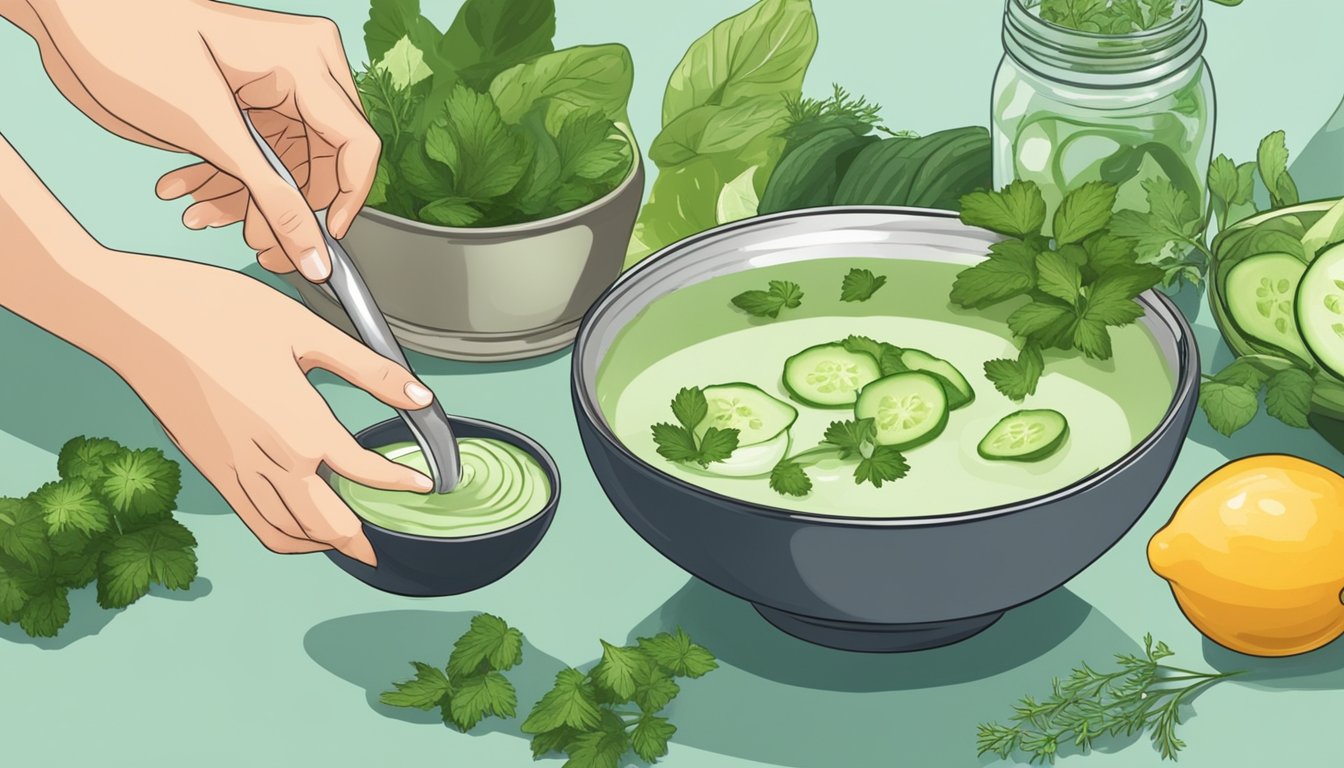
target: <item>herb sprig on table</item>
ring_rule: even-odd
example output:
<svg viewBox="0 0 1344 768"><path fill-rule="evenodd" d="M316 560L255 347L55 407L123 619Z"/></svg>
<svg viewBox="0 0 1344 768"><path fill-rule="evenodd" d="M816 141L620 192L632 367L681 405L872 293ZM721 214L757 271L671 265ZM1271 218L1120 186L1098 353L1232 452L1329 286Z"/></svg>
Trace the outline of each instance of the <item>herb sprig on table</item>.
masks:
<svg viewBox="0 0 1344 768"><path fill-rule="evenodd" d="M1162 758L1173 760L1186 745L1175 733L1181 722L1181 707L1207 686L1241 673L1200 672L1167 665L1162 661L1174 654L1167 645L1144 635L1144 655L1116 654L1117 669L1101 673L1085 663L1073 669L1066 679L1053 679L1049 695L1039 700L1029 694L1018 701L1008 723L985 723L978 727L978 755L993 754L1005 759L1016 752L1028 754L1031 762L1054 762L1061 748L1071 745L1082 752L1091 749L1098 740L1147 732Z"/></svg>
<svg viewBox="0 0 1344 768"><path fill-rule="evenodd" d="M1046 204L1034 182L1015 181L998 191L976 192L962 198L961 221L1005 235L1008 239L991 245L988 259L958 274L949 298L955 305L975 310L1026 297L1027 302L1016 308L1006 321L1021 344L1018 357L992 360L985 364L985 375L1002 394L1017 402L1034 393L1044 367L1042 351L1051 348L1078 352L1093 359L1109 359L1113 353L1109 329L1132 323L1144 314L1135 297L1162 281L1162 269L1138 261L1132 240L1112 231L1116 186L1105 182L1087 182L1066 195L1052 218L1053 239L1045 236Z"/></svg>
<svg viewBox="0 0 1344 768"><path fill-rule="evenodd" d="M498 617L487 613L472 617L469 628L455 643L446 667L441 668L419 661L410 662L417 672L414 678L394 684L394 689L381 693L380 700L386 705L427 710L439 709L444 721L465 732L470 730L487 716L510 718L516 715L517 695L514 686L502 673L522 663L522 633Z"/></svg>
<svg viewBox="0 0 1344 768"><path fill-rule="evenodd" d="M71 618L68 592L96 581L97 603L108 610L128 607L147 593L152 582L174 590L187 589L197 576L196 540L190 530L172 517L180 487L180 467L157 449L132 450L109 439L77 437L63 445L56 464L61 479L45 484L23 498L0 498L0 623L17 623L31 637L55 637Z"/></svg>

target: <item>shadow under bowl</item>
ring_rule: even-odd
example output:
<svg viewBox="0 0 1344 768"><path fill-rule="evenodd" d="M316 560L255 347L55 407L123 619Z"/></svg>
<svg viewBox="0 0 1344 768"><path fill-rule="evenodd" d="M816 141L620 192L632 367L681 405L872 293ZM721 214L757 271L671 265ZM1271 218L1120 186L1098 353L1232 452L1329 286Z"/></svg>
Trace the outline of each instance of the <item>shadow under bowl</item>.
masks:
<svg viewBox="0 0 1344 768"><path fill-rule="evenodd" d="M932 261L970 265L982 260L996 235L962 225L954 212L884 207L835 207L764 216L720 227L674 244L622 276L585 316L573 355L572 391L580 434L594 472L618 513L651 546L691 574L752 604L774 626L803 640L838 649L872 652L912 651L951 644L984 630L1009 609L1045 595L1071 579L1118 542L1152 502L1169 475L1190 426L1197 401L1199 357L1191 327L1169 299L1152 290L1142 295L1143 319L1175 379L1174 393L1158 426L1120 459L1066 488L1016 503L943 516L898 516L901 506L918 506L919 499L896 500L891 518L850 518L792 511L724 496L680 479L645 461L619 441L598 402L597 372L616 339L654 300L692 284L754 268L816 259L871 258Z"/></svg>
<svg viewBox="0 0 1344 768"><path fill-rule="evenodd" d="M539 543L549 528L560 500L560 474L555 462L540 444L520 432L489 422L453 416L448 417L457 437L492 438L510 443L521 448L540 464L550 484L551 495L544 509L532 517L500 531L467 537L439 538L396 532L362 520L363 528L377 557L378 566L374 568L334 550L327 552L328 557L344 571L367 585L388 593L414 597L431 597L455 595L473 591L503 578L526 559ZM414 441L414 436L399 417L369 427L354 435L359 444L370 449L400 442ZM324 480L330 480L331 471L324 465L319 471Z"/></svg>

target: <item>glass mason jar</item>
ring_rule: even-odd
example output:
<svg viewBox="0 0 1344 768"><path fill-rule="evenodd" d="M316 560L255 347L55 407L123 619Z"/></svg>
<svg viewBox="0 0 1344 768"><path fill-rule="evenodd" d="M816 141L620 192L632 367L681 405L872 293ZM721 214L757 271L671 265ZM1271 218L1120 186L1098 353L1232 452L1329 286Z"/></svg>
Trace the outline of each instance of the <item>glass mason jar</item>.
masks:
<svg viewBox="0 0 1344 768"><path fill-rule="evenodd" d="M1037 12L1038 0L1006 0L1003 34L1005 53L994 81L992 111L994 182L996 189L1016 179L1035 181L1045 197L1050 216L1065 193L1084 183L1099 180L1118 184L1117 209L1148 210L1143 182L1160 176L1169 179L1202 212L1205 206L1205 180L1211 157L1215 118L1213 81L1202 55L1206 37L1201 0L1179 0L1172 20L1152 29L1118 36L1066 29L1041 19Z"/></svg>

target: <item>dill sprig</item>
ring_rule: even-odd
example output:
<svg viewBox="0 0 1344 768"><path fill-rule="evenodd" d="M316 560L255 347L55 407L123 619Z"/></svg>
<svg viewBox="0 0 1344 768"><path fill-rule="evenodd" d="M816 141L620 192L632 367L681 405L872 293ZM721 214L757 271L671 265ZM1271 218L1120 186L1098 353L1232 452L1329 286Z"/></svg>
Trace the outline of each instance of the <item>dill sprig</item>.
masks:
<svg viewBox="0 0 1344 768"><path fill-rule="evenodd" d="M862 96L854 96L838 84L832 84L832 95L820 99L789 95L785 96L786 117L781 135L786 139L790 149L826 129L836 127L846 128L858 136L875 131L892 136L917 137L915 133L908 131L893 131L881 124L880 112L881 107Z"/></svg>
<svg viewBox="0 0 1344 768"><path fill-rule="evenodd" d="M1016 750L1028 754L1032 763L1053 763L1061 746L1072 745L1082 752L1090 749L1095 739L1149 732L1154 745L1163 759L1175 760L1179 751L1187 745L1175 735L1181 719L1180 707L1207 686L1242 672L1212 673L1194 671L1160 663L1174 654L1164 642L1154 643L1150 634L1144 636L1144 655L1116 654L1118 669L1101 673L1085 663L1073 669L1067 679L1053 679L1050 695L1038 701L1034 696L1024 696L1016 703L1008 723L986 723L978 726L978 755L993 754L1005 759Z"/></svg>

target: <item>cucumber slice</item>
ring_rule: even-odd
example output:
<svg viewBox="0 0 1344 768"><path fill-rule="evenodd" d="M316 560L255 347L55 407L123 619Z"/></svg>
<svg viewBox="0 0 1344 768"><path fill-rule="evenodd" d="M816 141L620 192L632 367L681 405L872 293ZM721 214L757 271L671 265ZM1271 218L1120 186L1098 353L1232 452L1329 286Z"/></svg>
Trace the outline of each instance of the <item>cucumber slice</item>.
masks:
<svg viewBox="0 0 1344 768"><path fill-rule="evenodd" d="M977 450L981 457L988 460L1029 462L1041 460L1055 453L1064 443L1068 434L1067 419L1060 413L1050 409L1020 410L1003 417L985 436L978 445Z"/></svg>
<svg viewBox="0 0 1344 768"><path fill-rule="evenodd" d="M951 410L956 410L970 404L975 398L975 394L969 382L957 368L947 361L933 356L921 350L908 348L902 351L901 362L909 369L933 374L945 384L948 400L948 405Z"/></svg>
<svg viewBox="0 0 1344 768"><path fill-rule="evenodd" d="M793 399L806 405L822 408L845 408L853 405L861 388L881 377L881 370L877 361L870 355L847 350L841 343L829 343L810 347L788 358L784 364L783 381L785 388Z"/></svg>
<svg viewBox="0 0 1344 768"><path fill-rule="evenodd" d="M1327 250L1308 267L1300 282L1296 297L1296 317L1298 329L1310 353L1325 369L1338 378L1344 378L1344 246L1336 246Z"/></svg>
<svg viewBox="0 0 1344 768"><path fill-rule="evenodd" d="M1301 260L1287 253L1271 252L1250 257L1236 264L1227 275L1225 286L1226 303L1232 320L1246 335L1292 353L1304 361L1311 359L1297 326L1294 307L1299 284L1307 267Z"/></svg>
<svg viewBox="0 0 1344 768"><path fill-rule="evenodd" d="M707 414L695 428L696 438L701 439L710 427L738 430L738 451L745 447L767 442L788 430L797 419L798 412L793 406L770 395L753 385L742 383L730 383L704 387L703 391L708 407Z"/></svg>
<svg viewBox="0 0 1344 768"><path fill-rule="evenodd" d="M857 418L873 418L876 426L876 444L908 449L925 443L940 435L947 423L949 411L946 390L938 378L928 373L909 371L891 375L877 380L864 387L859 395L855 409Z"/></svg>

